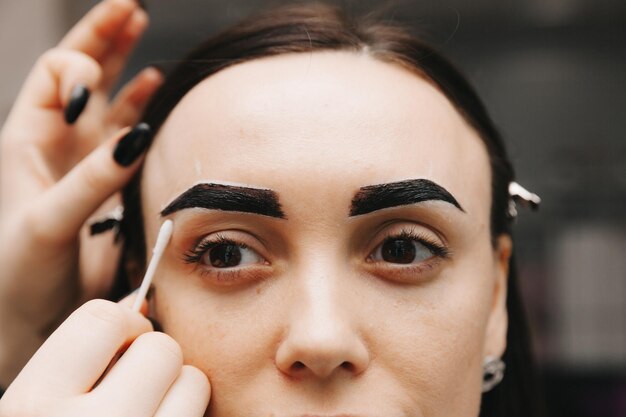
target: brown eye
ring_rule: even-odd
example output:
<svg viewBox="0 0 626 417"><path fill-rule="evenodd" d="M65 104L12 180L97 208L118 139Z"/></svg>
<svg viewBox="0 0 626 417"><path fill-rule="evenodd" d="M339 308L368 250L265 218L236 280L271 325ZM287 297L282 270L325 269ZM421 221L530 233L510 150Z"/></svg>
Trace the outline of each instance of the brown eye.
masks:
<svg viewBox="0 0 626 417"><path fill-rule="evenodd" d="M215 247L210 250L208 254L209 260L210 265L216 267L221 268L225 268L238 266L241 260L242 256L240 248L238 246L230 244L223 244Z"/></svg>
<svg viewBox="0 0 626 417"><path fill-rule="evenodd" d="M387 262L405 264L413 262L416 255L416 249L413 242L408 240L396 239L392 240L390 239L383 244L381 249L382 259Z"/></svg>
<svg viewBox="0 0 626 417"><path fill-rule="evenodd" d="M220 243L215 245L206 252L202 260L204 264L217 268L232 268L257 263L261 263L263 260L256 252L249 248L233 243Z"/></svg>
<svg viewBox="0 0 626 417"><path fill-rule="evenodd" d="M385 240L373 253L372 258L375 261L381 261L396 264L405 264L418 263L428 259L434 255L433 251L419 241L411 238L397 237Z"/></svg>

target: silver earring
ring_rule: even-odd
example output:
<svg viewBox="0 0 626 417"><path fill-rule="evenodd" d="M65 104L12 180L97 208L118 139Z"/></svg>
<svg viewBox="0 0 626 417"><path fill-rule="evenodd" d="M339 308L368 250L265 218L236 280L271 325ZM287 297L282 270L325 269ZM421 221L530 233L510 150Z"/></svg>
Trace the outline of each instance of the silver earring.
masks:
<svg viewBox="0 0 626 417"><path fill-rule="evenodd" d="M492 357L486 357L483 364L483 375L482 392L485 393L492 389L501 382L504 377L505 364L500 358Z"/></svg>

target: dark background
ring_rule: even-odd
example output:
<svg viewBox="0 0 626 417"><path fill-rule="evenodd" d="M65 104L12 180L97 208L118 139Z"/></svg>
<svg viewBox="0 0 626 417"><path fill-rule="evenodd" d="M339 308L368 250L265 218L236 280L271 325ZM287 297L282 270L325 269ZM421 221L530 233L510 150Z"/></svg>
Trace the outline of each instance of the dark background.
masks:
<svg viewBox="0 0 626 417"><path fill-rule="evenodd" d="M541 196L544 203L536 214L521 209L516 231L516 246L521 272L521 285L530 319L550 416L626 417L626 0L409 0L393 2L383 15L388 19L409 23L462 68L478 90L506 139L520 183ZM153 23L132 59L125 78L149 64L169 65L201 40L254 11L278 3L254 0L145 0ZM0 121L4 117L22 79L37 55L55 44L64 32L95 2L91 0L0 0L0 45L4 57L16 57L13 62L0 63L5 85L0 86ZM355 13L380 7L384 1L335 1ZM32 32L29 46L9 39L11 24L17 30ZM30 28L28 9L38 11L44 28ZM21 16L25 26L15 22Z"/></svg>

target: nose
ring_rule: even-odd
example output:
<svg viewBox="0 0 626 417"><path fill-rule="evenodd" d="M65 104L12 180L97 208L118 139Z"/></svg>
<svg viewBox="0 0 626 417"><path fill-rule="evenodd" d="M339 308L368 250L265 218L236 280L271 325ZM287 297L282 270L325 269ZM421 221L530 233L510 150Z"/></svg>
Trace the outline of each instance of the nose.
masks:
<svg viewBox="0 0 626 417"><path fill-rule="evenodd" d="M276 352L275 364L281 372L289 376L297 378L328 379L339 375L356 376L365 371L370 363L370 355L355 322L354 300L348 304L348 297L342 300L340 287L332 280L319 277L298 288L298 295L294 297L287 331Z"/></svg>

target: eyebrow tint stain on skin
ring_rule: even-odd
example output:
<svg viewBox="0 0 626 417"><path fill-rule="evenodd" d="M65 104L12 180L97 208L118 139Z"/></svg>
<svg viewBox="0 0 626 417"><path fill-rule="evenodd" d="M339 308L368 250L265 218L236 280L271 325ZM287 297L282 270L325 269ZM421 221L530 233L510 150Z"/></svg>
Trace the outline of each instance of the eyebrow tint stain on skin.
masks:
<svg viewBox="0 0 626 417"><path fill-rule="evenodd" d="M279 202L277 193L271 190L229 185L210 183L202 183L194 186L184 192L171 202L166 208L161 211L161 216L166 216L181 210L192 208L203 208L211 210L234 211L261 215L284 219L286 218Z"/></svg>
<svg viewBox="0 0 626 417"><path fill-rule="evenodd" d="M437 200L446 202L452 204L460 210L464 212L464 210L453 196L444 188L429 180L423 179L414 179L396 182L362 187L355 195L352 200L350 211L350 216L356 216L370 213L382 209L419 203L427 201Z"/></svg>

